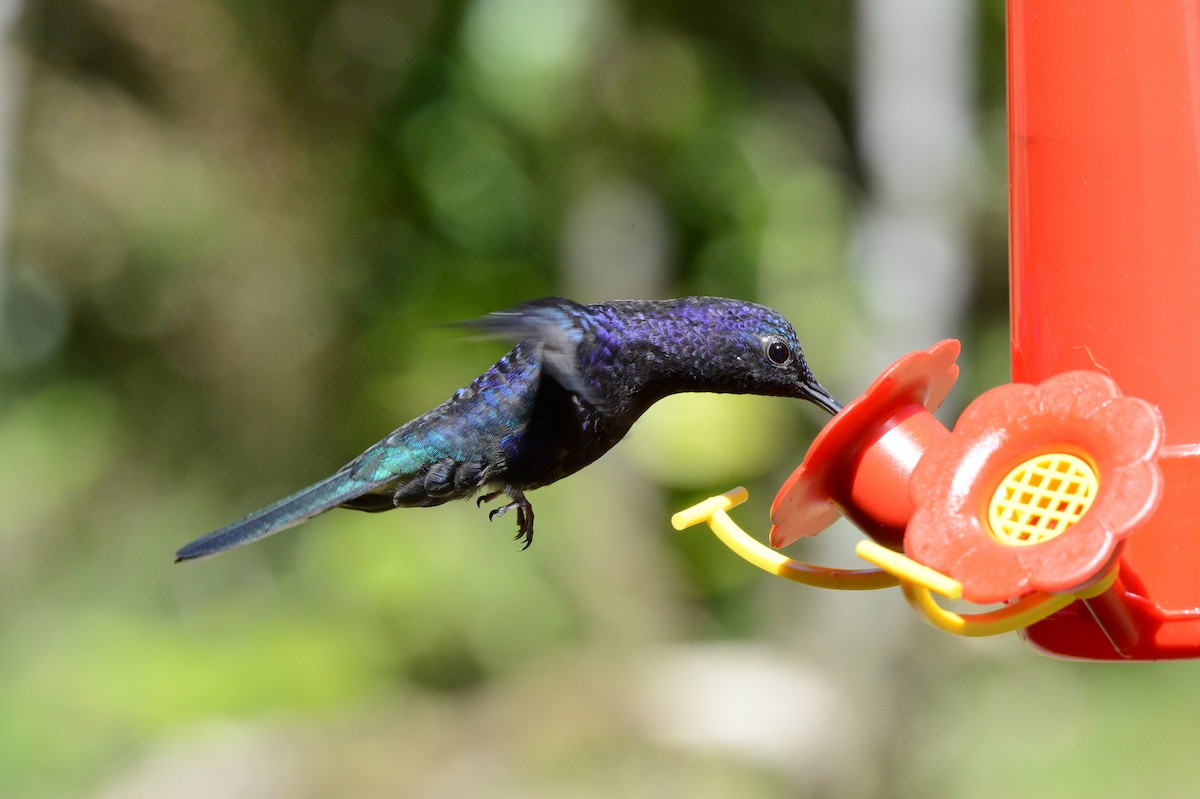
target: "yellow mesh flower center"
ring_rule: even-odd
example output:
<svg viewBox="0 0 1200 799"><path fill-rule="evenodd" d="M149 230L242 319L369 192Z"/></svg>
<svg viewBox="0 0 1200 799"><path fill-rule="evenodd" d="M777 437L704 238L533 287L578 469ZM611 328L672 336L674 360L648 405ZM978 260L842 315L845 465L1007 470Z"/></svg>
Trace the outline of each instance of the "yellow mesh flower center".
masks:
<svg viewBox="0 0 1200 799"><path fill-rule="evenodd" d="M1012 546L1032 545L1046 541L1063 533L1083 516L1094 501L1099 483L1095 470L1085 461L1070 454L1055 452L1036 456L1018 465L1001 481L990 502L988 516L992 535L1002 543Z"/></svg>

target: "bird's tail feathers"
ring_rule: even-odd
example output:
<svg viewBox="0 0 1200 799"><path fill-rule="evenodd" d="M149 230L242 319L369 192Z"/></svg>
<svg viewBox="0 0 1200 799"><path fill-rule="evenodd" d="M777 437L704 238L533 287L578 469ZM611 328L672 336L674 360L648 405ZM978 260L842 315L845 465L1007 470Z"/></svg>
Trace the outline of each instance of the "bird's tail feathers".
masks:
<svg viewBox="0 0 1200 799"><path fill-rule="evenodd" d="M355 479L343 471L339 472L275 503L186 544L175 553L177 562L210 556L257 540L300 523L372 490L377 484Z"/></svg>

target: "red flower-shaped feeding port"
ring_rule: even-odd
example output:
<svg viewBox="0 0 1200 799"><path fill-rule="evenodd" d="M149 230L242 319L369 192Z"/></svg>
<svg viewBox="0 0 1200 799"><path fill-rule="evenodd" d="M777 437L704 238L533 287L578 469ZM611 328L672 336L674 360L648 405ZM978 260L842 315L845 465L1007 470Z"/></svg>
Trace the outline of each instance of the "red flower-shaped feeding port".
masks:
<svg viewBox="0 0 1200 799"><path fill-rule="evenodd" d="M964 599L981 604L1010 601L1034 591L1057 593L1079 590L1105 574L1119 555L1121 542L1150 517L1162 495L1162 476L1156 459L1165 433L1158 408L1142 400L1123 396L1112 379L1093 371L1078 371L1055 375L1039 385L1011 384L984 393L964 411L951 435L935 443L914 468L910 488L914 511L906 529L904 545L907 556L961 582Z"/></svg>
<svg viewBox="0 0 1200 799"><path fill-rule="evenodd" d="M780 488L772 508L771 545L778 548L821 532L843 514L874 539L899 551L912 510L908 483L912 470L930 444L950 434L932 414L948 395L958 375L959 341L945 340L927 350L909 353L892 364L860 395L830 421L812 443L804 461Z"/></svg>

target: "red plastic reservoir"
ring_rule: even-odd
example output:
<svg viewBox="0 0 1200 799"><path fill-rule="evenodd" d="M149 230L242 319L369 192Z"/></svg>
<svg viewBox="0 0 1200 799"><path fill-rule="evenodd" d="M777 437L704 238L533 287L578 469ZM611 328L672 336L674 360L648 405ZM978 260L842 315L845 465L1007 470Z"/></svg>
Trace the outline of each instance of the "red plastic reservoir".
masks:
<svg viewBox="0 0 1200 799"><path fill-rule="evenodd" d="M1124 393L1158 405L1166 423L1166 443L1160 462L1164 478L1163 500L1156 513L1125 547L1118 599L1133 610L1138 629L1133 659L1200 657L1200 0L1008 0L1012 350L1013 381L1035 383L1067 370L1092 369L1111 375ZM1099 659L1121 658L1080 603L1026 630L1028 642L1050 654Z"/></svg>

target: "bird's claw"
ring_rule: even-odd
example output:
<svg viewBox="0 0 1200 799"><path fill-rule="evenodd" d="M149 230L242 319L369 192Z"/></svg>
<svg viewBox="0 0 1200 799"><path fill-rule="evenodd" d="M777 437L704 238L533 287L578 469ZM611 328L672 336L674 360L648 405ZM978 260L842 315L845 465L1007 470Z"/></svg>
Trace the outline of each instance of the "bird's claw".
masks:
<svg viewBox="0 0 1200 799"><path fill-rule="evenodd" d="M476 503L478 508L482 506L485 502L490 502L495 499L503 493L502 491L495 491L483 495L477 498ZM497 512L493 510L492 514L489 514L489 520Z"/></svg>
<svg viewBox="0 0 1200 799"><path fill-rule="evenodd" d="M517 513L518 528L514 540L524 540L522 551L528 548L532 544L534 515L531 503L521 494L517 494L510 503L492 510L487 514L490 521L515 509ZM497 491L481 496L477 501L477 508L484 502L493 500L503 492Z"/></svg>

